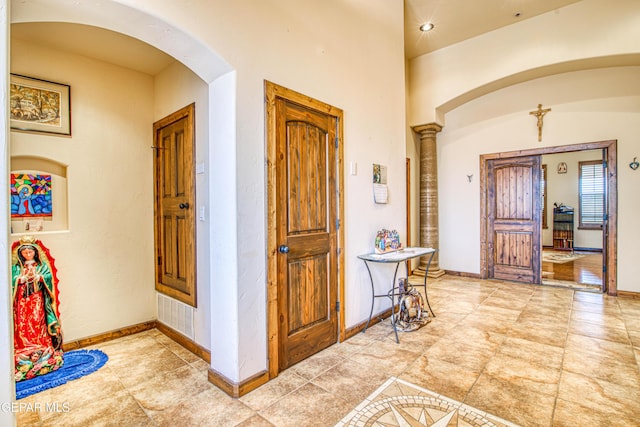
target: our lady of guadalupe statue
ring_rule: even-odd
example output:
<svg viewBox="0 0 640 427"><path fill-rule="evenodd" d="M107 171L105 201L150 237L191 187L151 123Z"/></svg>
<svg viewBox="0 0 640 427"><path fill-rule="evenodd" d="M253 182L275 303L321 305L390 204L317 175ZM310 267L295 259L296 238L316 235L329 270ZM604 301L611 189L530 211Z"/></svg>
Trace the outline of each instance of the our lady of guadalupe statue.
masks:
<svg viewBox="0 0 640 427"><path fill-rule="evenodd" d="M14 342L15 381L28 379L54 371L63 365L62 336L60 324L59 305L56 271L53 259L42 242L30 236L25 236L12 245L12 283Z"/></svg>

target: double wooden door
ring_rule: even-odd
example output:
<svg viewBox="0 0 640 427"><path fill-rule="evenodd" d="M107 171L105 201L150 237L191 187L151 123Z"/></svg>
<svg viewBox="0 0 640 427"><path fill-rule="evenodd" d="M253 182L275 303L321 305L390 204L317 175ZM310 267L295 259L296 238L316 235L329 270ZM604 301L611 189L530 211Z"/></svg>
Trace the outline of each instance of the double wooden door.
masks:
<svg viewBox="0 0 640 427"><path fill-rule="evenodd" d="M277 97L275 106L276 132L276 219L278 310L278 368L282 370L336 342L338 329L337 312L337 236L336 139L337 119L329 114Z"/></svg>

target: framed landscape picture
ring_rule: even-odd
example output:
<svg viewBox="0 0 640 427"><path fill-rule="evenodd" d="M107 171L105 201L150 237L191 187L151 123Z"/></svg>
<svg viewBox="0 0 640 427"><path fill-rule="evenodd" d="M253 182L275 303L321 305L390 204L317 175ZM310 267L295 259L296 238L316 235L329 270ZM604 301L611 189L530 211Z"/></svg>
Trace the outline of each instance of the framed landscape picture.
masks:
<svg viewBox="0 0 640 427"><path fill-rule="evenodd" d="M52 82L15 74L11 74L10 85L10 116L11 128L15 130L34 132L40 132L63 135L71 135L70 89L69 85Z"/></svg>

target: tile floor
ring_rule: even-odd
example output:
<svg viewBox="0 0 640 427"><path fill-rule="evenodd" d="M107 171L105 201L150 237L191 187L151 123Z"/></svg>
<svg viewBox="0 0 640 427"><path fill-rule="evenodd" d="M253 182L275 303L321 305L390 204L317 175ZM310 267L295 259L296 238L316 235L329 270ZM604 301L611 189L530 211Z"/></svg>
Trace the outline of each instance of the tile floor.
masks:
<svg viewBox="0 0 640 427"><path fill-rule="evenodd" d="M333 426L391 377L396 377L522 426L640 426L640 299L618 298L560 288L535 286L445 276L429 282L429 298L437 317L422 329L409 333L401 333L399 345L387 320L288 369L275 379L239 399L232 399L207 381L207 364L155 329L95 346L108 354L110 359L104 367L94 374L19 401L38 405L57 402L61 412L32 411L17 414L19 426Z"/></svg>

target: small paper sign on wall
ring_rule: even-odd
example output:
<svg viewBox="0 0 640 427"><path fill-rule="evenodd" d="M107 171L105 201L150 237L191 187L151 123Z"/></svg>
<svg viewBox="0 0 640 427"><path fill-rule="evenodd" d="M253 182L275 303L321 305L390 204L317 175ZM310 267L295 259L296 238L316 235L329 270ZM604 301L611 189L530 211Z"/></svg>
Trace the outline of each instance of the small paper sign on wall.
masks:
<svg viewBox="0 0 640 427"><path fill-rule="evenodd" d="M387 171L387 167L383 165L377 164L373 164L373 180L374 202L380 204L384 204L388 203Z"/></svg>

